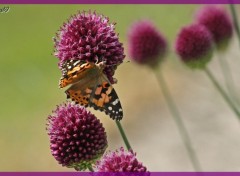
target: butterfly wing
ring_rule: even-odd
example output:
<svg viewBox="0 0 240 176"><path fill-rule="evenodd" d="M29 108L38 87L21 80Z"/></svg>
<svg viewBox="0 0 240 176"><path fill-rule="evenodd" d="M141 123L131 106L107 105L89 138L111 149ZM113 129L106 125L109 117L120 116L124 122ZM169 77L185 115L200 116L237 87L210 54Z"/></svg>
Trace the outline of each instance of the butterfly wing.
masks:
<svg viewBox="0 0 240 176"><path fill-rule="evenodd" d="M120 120L121 120L123 116L123 112L121 104L116 92L113 87L108 80L103 74L98 80L96 87L91 97L89 102L89 106L95 108L93 109L103 111L108 115L113 119Z"/></svg>
<svg viewBox="0 0 240 176"><path fill-rule="evenodd" d="M104 111L107 115L109 115L112 119L121 120L123 116L123 113L120 101L114 89L110 83L104 75L103 75L96 79L97 80L92 79L88 79L87 77L74 84L64 92L67 94L67 98L69 98L76 103L86 107L92 107L96 110Z"/></svg>
<svg viewBox="0 0 240 176"><path fill-rule="evenodd" d="M67 94L67 98L69 98L77 104L79 104L83 106L88 107L89 105L89 101L93 92L93 91L95 88L95 83L96 81L92 79L87 79L87 78L79 81L68 88L65 92Z"/></svg>
<svg viewBox="0 0 240 176"><path fill-rule="evenodd" d="M62 88L67 86L68 85L78 81L78 74L79 74L84 71L84 70L86 67L83 61L77 60L68 60L61 65L62 76L59 82L59 87ZM82 66L83 65L85 66Z"/></svg>
<svg viewBox="0 0 240 176"><path fill-rule="evenodd" d="M73 60L69 60L62 65L62 70L63 76L60 81L60 88L66 87L68 85L72 85L64 92L67 94L67 98L69 98L76 103L86 107L90 106L97 110L103 111L113 119L121 120L123 116L123 113L120 101L114 89L109 81L102 71L101 66L97 66L93 63L83 63L80 61Z"/></svg>

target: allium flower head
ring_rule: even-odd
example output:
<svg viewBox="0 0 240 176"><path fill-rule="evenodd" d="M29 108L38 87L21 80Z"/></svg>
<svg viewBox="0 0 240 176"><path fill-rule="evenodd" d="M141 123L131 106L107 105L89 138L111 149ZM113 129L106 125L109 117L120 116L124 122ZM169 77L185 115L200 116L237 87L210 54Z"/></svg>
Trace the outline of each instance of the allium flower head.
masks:
<svg viewBox="0 0 240 176"><path fill-rule="evenodd" d="M226 11L222 8L215 6L205 6L201 9L200 9L196 15L197 22L200 24L204 25L211 33L218 49L225 49L228 45L229 41L231 38L233 34L233 26L229 16L228 15Z"/></svg>
<svg viewBox="0 0 240 176"><path fill-rule="evenodd" d="M131 151L126 151L121 147L120 149L115 151L116 152L109 152L104 155L101 160L97 161L96 166L96 170L99 172L145 172L147 171L146 167L142 165L142 163L137 160L136 155L136 154Z"/></svg>
<svg viewBox="0 0 240 176"><path fill-rule="evenodd" d="M108 66L104 70L104 72L107 76L110 82L114 84L113 77L114 73L118 65L122 62L125 57L124 52L123 44L119 42L119 38L115 31L115 23L110 23L108 18L102 15L90 11L88 12L80 12L70 18L67 23L64 23L54 39L55 43L55 55L59 60L59 66L60 68L65 61L70 60L79 60L91 62L98 63L104 60Z"/></svg>
<svg viewBox="0 0 240 176"><path fill-rule="evenodd" d="M53 111L53 114L48 117L48 122L47 126L48 134L50 137L50 148L52 154L58 162L58 163L63 165L63 166L75 168L77 170L85 170L89 166L95 162L104 152L107 146L107 140L105 130L99 120L92 114L83 107L69 103L59 105L55 111Z"/></svg>
<svg viewBox="0 0 240 176"><path fill-rule="evenodd" d="M189 26L182 28L176 39L175 48L177 53L184 62L189 66L193 68L203 68L209 62L211 58L213 53L213 49L212 45L213 45L212 37L209 31L202 25L196 24L194 24Z"/></svg>
<svg viewBox="0 0 240 176"><path fill-rule="evenodd" d="M134 23L131 27L129 31L128 37L129 43L129 49L130 58L136 62L140 64L147 64L151 66L156 66L162 60L166 53L167 47L167 43L165 39L161 34L150 21L144 20L146 21L141 21Z"/></svg>

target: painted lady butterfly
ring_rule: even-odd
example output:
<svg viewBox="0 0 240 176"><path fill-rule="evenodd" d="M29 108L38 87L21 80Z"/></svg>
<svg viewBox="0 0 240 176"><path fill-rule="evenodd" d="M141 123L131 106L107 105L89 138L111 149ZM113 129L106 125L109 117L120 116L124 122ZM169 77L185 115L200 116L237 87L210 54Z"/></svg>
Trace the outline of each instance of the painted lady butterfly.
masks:
<svg viewBox="0 0 240 176"><path fill-rule="evenodd" d="M63 74L62 78L60 79L59 88L63 88L69 85L72 85L64 92L67 94L67 98L69 98L76 103L86 107L90 106L97 110L103 111L113 119L121 120L123 116L123 111L121 106L120 101L114 89L104 73L103 74L103 70L106 66L104 61L97 64L90 62L85 63L78 60L70 60L65 62L62 66L62 70Z"/></svg>

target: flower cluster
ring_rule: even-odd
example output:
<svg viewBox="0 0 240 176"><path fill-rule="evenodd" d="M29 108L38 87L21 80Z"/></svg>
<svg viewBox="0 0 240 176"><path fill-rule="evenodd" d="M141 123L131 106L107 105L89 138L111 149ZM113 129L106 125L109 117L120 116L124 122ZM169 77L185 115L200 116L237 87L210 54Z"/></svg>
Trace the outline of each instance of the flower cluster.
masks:
<svg viewBox="0 0 240 176"><path fill-rule="evenodd" d="M120 148L120 149L113 152L109 152L105 154L101 160L96 163L96 168L98 172L145 172L147 171L146 167L142 165L142 163L137 160L136 155L133 151L126 151L122 148Z"/></svg>
<svg viewBox="0 0 240 176"><path fill-rule="evenodd" d="M59 105L55 111L53 111L53 114L48 117L48 133L50 137L50 146L52 154L58 162L64 166L76 168L74 169L78 170L85 170L95 162L104 152L107 146L107 138L106 133L104 128L98 119L92 114L83 107L69 103Z"/></svg>
<svg viewBox="0 0 240 176"><path fill-rule="evenodd" d="M63 63L68 60L79 60L87 62L92 62L96 63L98 62L105 61L107 66L104 70L104 72L107 76L110 82L114 84L113 76L118 65L122 63L122 62L125 57L124 53L124 49L122 45L119 40L118 34L116 34L115 29L115 23L110 23L108 18L95 12L88 11L90 12L80 12L72 16L68 21L68 22L63 24L59 31L54 39L55 43L55 55L59 60L59 67L61 68Z"/></svg>
<svg viewBox="0 0 240 176"><path fill-rule="evenodd" d="M163 36L155 27L152 22L145 20L141 21L140 21L133 24L129 31L129 50L130 58L136 62L140 64L147 64L151 66L157 66L160 61L162 60L166 53L167 49L167 44L166 40Z"/></svg>
<svg viewBox="0 0 240 176"><path fill-rule="evenodd" d="M200 68L205 67L205 66L210 60L212 56L213 52L213 48L212 37L209 31L203 26L198 24L194 24L183 28L182 29L178 35L176 42L176 51L183 61L191 67L194 68Z"/></svg>
<svg viewBox="0 0 240 176"><path fill-rule="evenodd" d="M216 6L206 6L201 9L200 9L196 15L196 20L199 24L203 25L209 30L213 37L213 39L217 47L217 49L225 49L228 45L229 41L231 38L233 34L233 26L231 21L228 15L224 9Z"/></svg>

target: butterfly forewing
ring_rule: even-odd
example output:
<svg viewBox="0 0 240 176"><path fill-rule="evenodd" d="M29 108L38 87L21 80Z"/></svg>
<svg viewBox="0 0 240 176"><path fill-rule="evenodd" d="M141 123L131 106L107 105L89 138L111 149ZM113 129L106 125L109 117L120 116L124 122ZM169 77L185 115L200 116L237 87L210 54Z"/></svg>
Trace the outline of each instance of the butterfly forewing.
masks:
<svg viewBox="0 0 240 176"><path fill-rule="evenodd" d="M61 88L65 87L70 84L72 84L77 81L79 80L78 77L79 74L84 70L86 66L84 65L90 65L84 62L79 60L69 60L67 61L61 65L62 76L59 82L59 87Z"/></svg>

